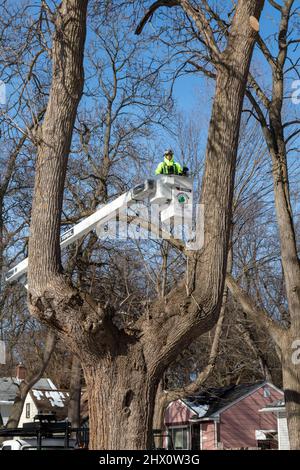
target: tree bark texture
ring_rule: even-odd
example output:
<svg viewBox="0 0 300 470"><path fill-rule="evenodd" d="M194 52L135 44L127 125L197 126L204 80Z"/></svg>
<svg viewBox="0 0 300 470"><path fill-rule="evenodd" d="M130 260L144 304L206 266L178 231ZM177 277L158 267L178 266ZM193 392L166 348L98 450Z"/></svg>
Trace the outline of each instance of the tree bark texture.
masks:
<svg viewBox="0 0 300 470"><path fill-rule="evenodd" d="M118 355L114 357L107 356L99 360L98 355L89 361L84 361L83 366L88 393L90 425L91 432L90 449L150 449L152 444L152 418L154 410L154 401L156 386L156 382L147 371L142 349L134 347L129 349L125 355Z"/></svg>
<svg viewBox="0 0 300 470"><path fill-rule="evenodd" d="M80 427L80 414L81 392L81 378L82 372L81 363L77 357L73 356L72 362L71 373L70 385L69 390L68 416L68 421L70 421L73 428Z"/></svg>

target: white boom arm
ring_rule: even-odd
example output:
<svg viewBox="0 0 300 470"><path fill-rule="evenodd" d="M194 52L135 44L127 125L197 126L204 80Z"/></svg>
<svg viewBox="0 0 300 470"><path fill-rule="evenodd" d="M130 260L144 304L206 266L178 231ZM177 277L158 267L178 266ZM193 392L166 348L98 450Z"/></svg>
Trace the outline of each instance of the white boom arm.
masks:
<svg viewBox="0 0 300 470"><path fill-rule="evenodd" d="M178 187L178 178L180 178L180 183L183 183L183 189L191 193L192 182L189 178L172 176L172 177L161 176L154 180L147 180L120 196L116 199L97 210L92 214L61 235L60 242L60 247L65 248L94 229L99 223L104 224L116 216L117 211L125 207L138 203L136 202L148 200L151 196L150 203L168 204L172 203L173 196L172 189L176 183ZM18 279L27 272L28 266L28 257L7 272L5 277L6 281L11 282Z"/></svg>

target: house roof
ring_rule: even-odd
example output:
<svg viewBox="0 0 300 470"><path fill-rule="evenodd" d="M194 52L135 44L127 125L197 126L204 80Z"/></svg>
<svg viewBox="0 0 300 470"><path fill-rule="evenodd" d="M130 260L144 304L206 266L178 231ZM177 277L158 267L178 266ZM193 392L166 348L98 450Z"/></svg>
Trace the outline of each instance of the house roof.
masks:
<svg viewBox="0 0 300 470"><path fill-rule="evenodd" d="M196 414L198 418L207 418L209 417L214 418L218 416L220 412L251 393L262 386L267 385L274 386L262 380L261 382L240 384L238 385L232 385L220 388L210 388L195 396L182 399L182 402L192 410Z"/></svg>
<svg viewBox="0 0 300 470"><path fill-rule="evenodd" d="M2 377L0 380L0 402L14 402L17 392L20 381L18 379L11 377ZM55 390L56 388L52 381L47 378L42 378L35 384L36 388L43 390Z"/></svg>
<svg viewBox="0 0 300 470"><path fill-rule="evenodd" d="M35 388L30 391L30 395L32 398L37 408L39 413L54 413L58 419L62 419L66 418L68 411L68 405L69 395L66 391L60 390L48 390Z"/></svg>
<svg viewBox="0 0 300 470"><path fill-rule="evenodd" d="M15 398L17 391L18 385L17 387L17 382L12 379L13 378L9 378L3 377L5 378L0 378L0 402L13 402Z"/></svg>

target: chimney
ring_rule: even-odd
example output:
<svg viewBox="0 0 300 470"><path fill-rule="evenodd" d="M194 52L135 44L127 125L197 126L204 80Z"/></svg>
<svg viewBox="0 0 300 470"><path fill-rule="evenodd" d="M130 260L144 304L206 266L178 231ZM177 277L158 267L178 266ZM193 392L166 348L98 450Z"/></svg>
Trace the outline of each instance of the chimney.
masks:
<svg viewBox="0 0 300 470"><path fill-rule="evenodd" d="M21 381L25 379L26 374L27 370L25 366L21 363L19 363L16 367L16 378Z"/></svg>

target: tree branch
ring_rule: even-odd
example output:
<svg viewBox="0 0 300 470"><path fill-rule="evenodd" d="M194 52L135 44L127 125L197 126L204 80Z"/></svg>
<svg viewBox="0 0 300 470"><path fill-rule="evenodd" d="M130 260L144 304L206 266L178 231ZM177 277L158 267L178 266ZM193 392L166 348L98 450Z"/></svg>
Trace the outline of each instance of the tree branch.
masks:
<svg viewBox="0 0 300 470"><path fill-rule="evenodd" d="M276 9L281 12L282 11L282 7L274 0L268 0L271 5Z"/></svg>
<svg viewBox="0 0 300 470"><path fill-rule="evenodd" d="M15 398L9 418L5 428L9 429L17 427L21 416L25 400L27 395L32 388L41 377L44 373L48 365L55 347L56 343L56 337L53 331L49 330L47 335L43 357L42 363L40 369L28 379L21 382L19 386L18 392Z"/></svg>
<svg viewBox="0 0 300 470"><path fill-rule="evenodd" d="M300 129L295 130L291 135L288 135L290 136L286 139L285 140L285 144L287 145L290 140L291 140L300 133Z"/></svg>
<svg viewBox="0 0 300 470"><path fill-rule="evenodd" d="M44 373L48 365L55 347L57 340L57 338L55 334L52 330L49 330L46 340L42 363L41 367L37 373L31 377L29 381L25 380L27 390L26 395L28 392L42 376Z"/></svg>
<svg viewBox="0 0 300 470"><path fill-rule="evenodd" d="M201 8L197 9L192 6L187 0L159 0L152 4L147 12L135 30L135 34L139 35L142 31L145 25L153 15L155 11L159 8L163 6L170 7L177 6L181 6L183 10L189 17L193 19L199 31L203 35L205 42L206 46L210 49L211 53L215 56L215 60L219 58L220 52L214 37L213 31L206 17Z"/></svg>
<svg viewBox="0 0 300 470"><path fill-rule="evenodd" d="M220 58L220 51L218 46L214 37L213 31L208 20L203 12L200 7L197 9L192 6L187 0L179 0L181 6L187 15L192 18L205 39L206 45L214 56L214 61L218 62Z"/></svg>
<svg viewBox="0 0 300 470"><path fill-rule="evenodd" d="M138 35L142 32L144 27L149 20L150 20L157 9L164 6L168 7L179 6L179 0L159 0L152 4L143 18L140 22L135 31L135 34Z"/></svg>
<svg viewBox="0 0 300 470"><path fill-rule="evenodd" d="M200 65L192 60L187 60L187 64L188 63L194 67L195 67L196 70L201 72L203 73L210 78L215 79L216 79L216 74L213 72Z"/></svg>
<svg viewBox="0 0 300 470"><path fill-rule="evenodd" d="M249 85L253 88L255 92L258 97L263 103L265 107L269 110L271 105L271 102L261 88L256 80L251 73L249 73L248 80Z"/></svg>
<svg viewBox="0 0 300 470"><path fill-rule="evenodd" d="M300 120L298 119L290 121L289 121L284 124L283 123L283 128L285 128L292 125L300 124Z"/></svg>
<svg viewBox="0 0 300 470"><path fill-rule="evenodd" d="M238 284L231 274L227 274L226 279L226 284L231 293L235 299L241 306L244 312L247 314L262 327L266 328L278 346L280 346L284 335L285 331L279 324L274 321L264 309L257 307L254 301Z"/></svg>
<svg viewBox="0 0 300 470"><path fill-rule="evenodd" d="M269 49L264 41L260 35L258 35L258 37L257 42L262 52L269 63L273 70L275 70L276 66L276 62L273 57Z"/></svg>
<svg viewBox="0 0 300 470"><path fill-rule="evenodd" d="M2 184L0 184L0 198L6 191L10 182L12 174L14 170L16 160L22 148L28 137L28 136L24 131L24 133L17 143L15 149L11 154L8 161L5 174L3 180ZM40 111L37 117L33 119L33 121L27 130L32 131L41 120L45 112L45 108Z"/></svg>
<svg viewBox="0 0 300 470"><path fill-rule="evenodd" d="M285 4L281 9L281 19L278 37L278 43L279 51L277 59L277 62L280 72L283 71L283 67L284 67L287 55L288 47L287 39L288 35L288 27L290 18L290 14L291 10L294 0L285 0ZM281 80L281 77L278 79Z"/></svg>

